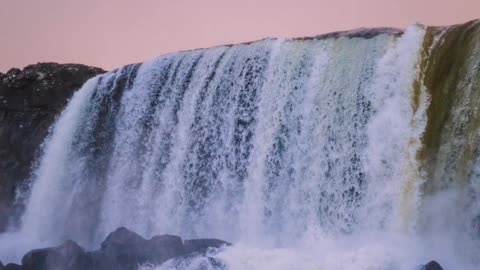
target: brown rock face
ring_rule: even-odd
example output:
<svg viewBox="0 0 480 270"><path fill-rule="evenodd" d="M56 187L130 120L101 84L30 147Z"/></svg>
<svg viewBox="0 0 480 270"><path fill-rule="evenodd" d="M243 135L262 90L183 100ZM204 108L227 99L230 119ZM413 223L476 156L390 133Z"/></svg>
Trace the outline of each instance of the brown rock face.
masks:
<svg viewBox="0 0 480 270"><path fill-rule="evenodd" d="M5 74L0 73L0 232L5 229L15 212L14 201L16 188L22 185L28 177L34 159L38 153L39 148L56 116L64 107L73 93L81 87L89 78L105 72L101 69L82 65L72 64L41 63L28 66L23 69L11 69Z"/></svg>

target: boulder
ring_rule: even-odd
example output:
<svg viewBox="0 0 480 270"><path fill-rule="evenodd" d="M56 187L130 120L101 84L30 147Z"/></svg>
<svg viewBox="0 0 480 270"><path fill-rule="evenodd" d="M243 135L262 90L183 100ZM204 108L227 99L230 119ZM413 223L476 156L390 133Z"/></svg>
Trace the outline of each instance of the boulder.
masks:
<svg viewBox="0 0 480 270"><path fill-rule="evenodd" d="M443 270L443 269L439 263L434 260L431 261L427 263L427 264L423 266L422 270Z"/></svg>
<svg viewBox="0 0 480 270"><path fill-rule="evenodd" d="M146 244L146 253L148 261L155 264L158 264L172 258L188 253L188 251L184 245L181 238L177 236L171 235L161 235L159 236L155 236L148 240Z"/></svg>
<svg viewBox="0 0 480 270"><path fill-rule="evenodd" d="M38 150L56 116L64 107L73 93L83 85L90 77L106 72L101 69L83 65L48 63L41 63L28 66L22 70L14 68L9 70L6 74L0 74L0 218L0 232L4 231L14 214L22 206L14 207L15 190L23 186L29 175L31 166Z"/></svg>
<svg viewBox="0 0 480 270"><path fill-rule="evenodd" d="M61 270L63 269L76 270L89 269L91 262L83 248L74 242L69 240L57 247L32 250L22 258L22 266L24 270Z"/></svg>
<svg viewBox="0 0 480 270"><path fill-rule="evenodd" d="M133 269L141 264L150 263L158 265L170 259L193 253L204 252L211 247L218 247L230 244L224 241L215 239L203 239L182 241L180 237L172 235L163 235L155 236L148 240L133 232L127 229L122 227L109 234L101 246L100 250L88 253L92 264L92 269L103 269L101 270L117 269L121 270L125 269Z"/></svg>
<svg viewBox="0 0 480 270"><path fill-rule="evenodd" d="M120 228L110 234L102 244L100 250L92 254L97 265L101 265L104 269L133 269L140 264L148 262L150 263L159 264L169 259L186 254L186 250L180 237L171 235L165 235L155 236L148 241L139 235L124 228Z"/></svg>
<svg viewBox="0 0 480 270"><path fill-rule="evenodd" d="M28 270L41 270L56 269L60 269L58 266L62 264L61 261L61 256L55 249L51 248L46 248L44 249L39 249L33 250L26 254L22 259L22 265L23 269Z"/></svg>
<svg viewBox="0 0 480 270"><path fill-rule="evenodd" d="M106 269L132 269L140 263L147 261L146 257L144 254L144 247L146 240L139 235L122 227L109 234L106 239L102 242L100 250L91 254L95 258L96 264Z"/></svg>
<svg viewBox="0 0 480 270"><path fill-rule="evenodd" d="M100 249L91 252L87 252L75 242L70 240L66 241L62 245L55 247L36 249L29 252L22 258L22 266L10 264L3 268L0 262L0 270L8 269L12 270L16 269L29 270L128 270L135 269L140 265L147 263L158 265L170 259L177 258L178 263L187 262L192 258L199 256L205 256L206 252L209 248L217 248L231 244L222 240L214 239L195 239L183 241L180 237L172 235L161 235L155 236L148 240L137 234L125 228L121 227L108 235L101 245ZM220 265L219 262L205 260L210 265Z"/></svg>
<svg viewBox="0 0 480 270"><path fill-rule="evenodd" d="M5 265L3 269L4 270L23 270L22 266L21 266L17 264L12 263Z"/></svg>

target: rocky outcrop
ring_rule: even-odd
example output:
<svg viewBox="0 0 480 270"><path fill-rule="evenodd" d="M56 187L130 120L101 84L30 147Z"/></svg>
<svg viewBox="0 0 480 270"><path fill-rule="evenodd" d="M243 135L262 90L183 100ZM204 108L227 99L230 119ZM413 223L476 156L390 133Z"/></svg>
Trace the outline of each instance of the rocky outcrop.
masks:
<svg viewBox="0 0 480 270"><path fill-rule="evenodd" d="M422 267L422 270L443 270L443 269L439 263L434 260L432 260Z"/></svg>
<svg viewBox="0 0 480 270"><path fill-rule="evenodd" d="M218 248L229 245L229 243L218 239L200 239L183 241L180 237L172 235L163 235L155 236L148 240L133 232L125 228L120 228L110 234L103 242L100 249L92 252L87 252L81 247L73 241L66 241L62 245L51 248L36 249L29 252L22 258L22 265L16 269L29 270L127 270L136 269L140 264L149 263L157 265L173 258L192 255L193 254L204 253L210 248Z"/></svg>
<svg viewBox="0 0 480 270"><path fill-rule="evenodd" d="M105 71L101 69L82 65L70 64L41 63L28 66L23 69L11 69L5 74L0 73L0 232L4 230L10 217L12 216L14 211L13 202L15 195L15 191L28 177L33 160L55 117L64 107L73 93L83 85L86 80Z"/></svg>
<svg viewBox="0 0 480 270"><path fill-rule="evenodd" d="M5 265L3 269L4 270L22 270L22 267L20 265L12 263Z"/></svg>
<svg viewBox="0 0 480 270"><path fill-rule="evenodd" d="M156 236L147 241L137 234L124 228L120 228L110 234L101 245L100 250L93 253L93 256L100 267L94 269L133 269L140 264L147 262L155 264L159 264L169 259L186 254L187 250L184 245L180 237L171 235L164 235Z"/></svg>
<svg viewBox="0 0 480 270"><path fill-rule="evenodd" d="M70 269L87 269L83 267L88 266L89 259L82 247L72 241L67 241L60 246L53 248L48 248L33 250L25 255L22 260L22 269L27 270Z"/></svg>

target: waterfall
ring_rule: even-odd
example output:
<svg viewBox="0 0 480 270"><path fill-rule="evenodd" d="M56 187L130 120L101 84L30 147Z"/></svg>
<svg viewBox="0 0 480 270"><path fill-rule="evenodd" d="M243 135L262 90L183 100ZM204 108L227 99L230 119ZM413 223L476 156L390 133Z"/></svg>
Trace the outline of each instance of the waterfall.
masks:
<svg viewBox="0 0 480 270"><path fill-rule="evenodd" d="M18 245L0 248L0 258L16 258L28 248L55 245L66 239L72 239L89 248L95 248L108 233L122 225L147 237L158 234L176 234L186 238L213 237L227 240L236 244L210 256L221 264L213 264L204 256L181 262L171 261L161 266L145 266L144 269L216 269L220 266L231 269L413 269L428 259L437 258L448 268L473 269L480 260L480 187L480 25L479 21L450 27L440 28L412 25L403 33L386 29L342 33L302 39L267 39L256 42L168 54L144 63L126 66L89 80L73 97L52 128L42 148L43 153L32 173L20 226L1 236L0 243L17 239Z"/></svg>

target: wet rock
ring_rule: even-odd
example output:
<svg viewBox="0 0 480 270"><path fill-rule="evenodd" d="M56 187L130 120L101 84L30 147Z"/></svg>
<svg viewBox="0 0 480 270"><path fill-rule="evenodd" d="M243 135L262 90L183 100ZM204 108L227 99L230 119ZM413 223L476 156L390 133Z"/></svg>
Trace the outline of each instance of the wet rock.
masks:
<svg viewBox="0 0 480 270"><path fill-rule="evenodd" d="M439 263L434 260L433 260L429 262L424 266L423 266L422 270L443 270L443 269Z"/></svg>
<svg viewBox="0 0 480 270"><path fill-rule="evenodd" d="M116 230L108 235L106 239L102 242L101 247L101 251L108 251L112 249L121 248L123 247L134 246L144 243L146 240L139 235L123 227L121 227Z"/></svg>
<svg viewBox="0 0 480 270"><path fill-rule="evenodd" d="M216 239L193 239L191 240L185 240L184 243L187 253L198 252L206 252L208 248L219 248L223 246L229 246L232 244L225 241Z"/></svg>
<svg viewBox="0 0 480 270"><path fill-rule="evenodd" d="M17 264L12 263L5 265L3 269L4 270L23 270L22 266L21 266Z"/></svg>
<svg viewBox="0 0 480 270"><path fill-rule="evenodd" d="M83 248L73 241L69 240L64 242L61 246L57 247L55 251L60 255L60 259L59 264L61 267L61 269L80 270L85 269L89 269L91 264L91 260Z"/></svg>
<svg viewBox="0 0 480 270"><path fill-rule="evenodd" d="M143 248L146 240L137 234L124 228L120 228L109 234L105 240L101 245L101 250L92 254L96 259L99 265L106 269L124 269L132 269L141 262L147 260Z"/></svg>
<svg viewBox="0 0 480 270"><path fill-rule="evenodd" d="M59 270L63 269L76 270L89 269L90 261L83 248L74 242L69 240L57 247L33 250L26 254L22 259L22 266L24 270Z"/></svg>
<svg viewBox="0 0 480 270"><path fill-rule="evenodd" d="M137 234L125 228L120 228L110 234L102 244L100 251L93 254L94 257L98 258L103 256L103 262L99 262L103 267L110 269L132 269L141 264L147 262L158 264L175 257L186 254L186 250L180 237L171 235L166 235L156 236L149 240L146 240ZM99 260L95 259L98 262Z"/></svg>
<svg viewBox="0 0 480 270"><path fill-rule="evenodd" d="M4 230L14 214L16 209L21 208L13 205L16 189L22 187L28 177L32 163L40 146L56 116L64 107L74 92L78 89L90 78L106 71L96 68L82 65L70 64L41 63L28 66L22 70L14 68L9 70L6 74L0 74L0 218L0 232Z"/></svg>
<svg viewBox="0 0 480 270"><path fill-rule="evenodd" d="M47 270L51 268L54 269L58 269L56 266L61 264L60 259L61 261L61 256L55 249L49 248L41 249L33 250L26 254L22 259L22 263L23 269L28 270Z"/></svg>
<svg viewBox="0 0 480 270"><path fill-rule="evenodd" d="M165 261L171 258L176 257L180 255L189 253L187 249L184 245L181 238L177 236L171 235L163 235L159 236L156 236L147 241L146 245L147 251L146 249L146 254L149 259L152 263L160 263Z"/></svg>
<svg viewBox="0 0 480 270"><path fill-rule="evenodd" d="M203 256L208 248L215 248L230 244L224 241L216 239L196 239L183 241L180 237L172 235L163 235L155 236L148 240L133 232L127 229L122 227L109 234L102 244L99 250L89 252L85 252L84 249L74 242L69 240L59 246L50 248L36 249L29 252L22 258L22 264L21 268L9 268L12 269L35 270L126 270L136 269L140 264L150 263L158 265L170 259L176 258L180 261L191 257L199 256ZM213 262L207 261L208 263L213 265Z"/></svg>

